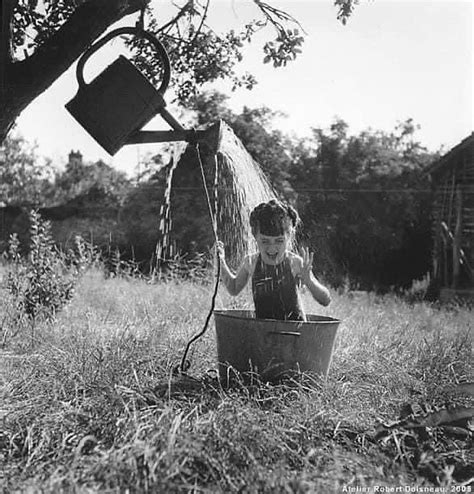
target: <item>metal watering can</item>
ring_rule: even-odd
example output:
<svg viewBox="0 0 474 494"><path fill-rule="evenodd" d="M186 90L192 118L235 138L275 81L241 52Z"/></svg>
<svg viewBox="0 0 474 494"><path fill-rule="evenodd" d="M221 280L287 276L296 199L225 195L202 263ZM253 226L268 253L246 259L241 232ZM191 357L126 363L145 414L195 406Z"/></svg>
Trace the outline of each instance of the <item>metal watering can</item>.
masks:
<svg viewBox="0 0 474 494"><path fill-rule="evenodd" d="M148 140L137 137L141 128L152 118L159 113L175 131L187 132L165 108L166 104L163 96L169 84L171 72L169 57L163 45L151 34L136 26L119 28L111 32L95 43L82 55L77 64L76 75L79 86L76 96L66 104L66 108L83 127L109 154L113 155L125 144L140 142L153 142L153 140ZM125 57L121 55L92 81L86 84L83 74L84 66L90 56L111 39L122 34L130 34L147 39L155 48L163 65L163 75L160 87L156 89L144 75ZM158 137L155 141L166 140ZM156 132L161 135L167 132Z"/></svg>

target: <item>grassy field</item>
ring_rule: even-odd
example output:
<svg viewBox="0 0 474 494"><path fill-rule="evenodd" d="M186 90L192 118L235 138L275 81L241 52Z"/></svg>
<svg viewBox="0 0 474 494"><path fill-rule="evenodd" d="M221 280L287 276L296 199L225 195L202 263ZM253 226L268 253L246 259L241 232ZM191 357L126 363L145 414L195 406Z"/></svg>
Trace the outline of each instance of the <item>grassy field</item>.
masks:
<svg viewBox="0 0 474 494"><path fill-rule="evenodd" d="M469 468L473 466L472 437L455 427L409 427L404 423L387 427L380 426L397 420L410 403L429 414L435 410L469 405L470 398L455 391L457 383L472 381L472 312L462 308L438 309L423 303L409 305L394 297L334 295L334 302L325 309L306 299L307 311L341 318L332 366L326 382L312 378L276 385L260 384L222 389L208 370L217 367L213 326L193 348L190 378L172 375L188 339L201 329L210 305L212 285L176 281L158 284L132 279L105 279L99 271L90 271L82 280L74 299L53 323L12 326L11 307L5 291L0 298L0 317L4 346L0 353L0 490L30 492L345 492L356 487L446 486L446 492L469 492L471 482ZM220 290L217 307L249 307L248 294L233 300Z"/></svg>

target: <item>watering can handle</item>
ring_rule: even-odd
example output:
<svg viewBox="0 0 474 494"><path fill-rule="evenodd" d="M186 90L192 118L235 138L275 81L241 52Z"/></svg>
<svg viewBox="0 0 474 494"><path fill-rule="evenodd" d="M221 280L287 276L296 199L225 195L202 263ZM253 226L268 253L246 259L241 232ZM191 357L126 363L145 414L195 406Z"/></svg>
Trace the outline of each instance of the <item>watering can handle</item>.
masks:
<svg viewBox="0 0 474 494"><path fill-rule="evenodd" d="M150 33L138 27L122 27L110 32L87 49L81 57L78 62L76 70L76 75L80 89L86 86L84 79L83 72L85 63L90 57L95 52L114 37L124 34L132 34L136 36L144 38L154 45L160 57L163 64L164 74L158 92L162 95L164 94L170 82L171 70L170 61L167 53L161 42L154 36Z"/></svg>

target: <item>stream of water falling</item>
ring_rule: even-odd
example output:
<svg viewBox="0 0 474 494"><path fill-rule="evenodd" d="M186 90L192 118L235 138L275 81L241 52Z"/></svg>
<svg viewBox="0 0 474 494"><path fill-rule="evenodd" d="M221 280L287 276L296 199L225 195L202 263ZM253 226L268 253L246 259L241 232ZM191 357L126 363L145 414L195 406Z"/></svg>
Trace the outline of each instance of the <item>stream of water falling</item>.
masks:
<svg viewBox="0 0 474 494"><path fill-rule="evenodd" d="M220 122L217 149L212 159L202 159L206 175L214 177L213 183L208 183L209 194L215 204L211 204L211 210L215 216L218 237L224 244L226 248L226 256L234 267L242 260L243 256L256 248L255 242L251 233L249 219L252 208L277 196L260 167L246 150L241 142L227 124ZM170 242L170 234L172 227L172 208L171 201L172 181L174 172L179 165L180 160L187 147L186 142L175 145L172 161L168 168L167 184L160 213L160 223L159 228L160 238L156 253L158 260L169 258L173 254ZM200 166L197 161L196 166ZM213 166L213 170L208 169Z"/></svg>
<svg viewBox="0 0 474 494"><path fill-rule="evenodd" d="M167 177L163 200L160 210L159 233L159 240L156 247L156 254L157 262L159 263L163 260L172 257L173 254L170 242L170 236L172 224L171 213L171 203L172 181L174 173L182 156L185 152L188 146L187 142L178 142L174 144L170 163L167 168Z"/></svg>
<svg viewBox="0 0 474 494"><path fill-rule="evenodd" d="M250 155L229 126L224 123L221 127L221 135L217 152L218 174L217 217L217 230L220 238L226 247L228 257L234 265L242 260L244 255L256 249L256 244L251 233L249 218L252 210L260 203L268 201L277 196L259 165Z"/></svg>

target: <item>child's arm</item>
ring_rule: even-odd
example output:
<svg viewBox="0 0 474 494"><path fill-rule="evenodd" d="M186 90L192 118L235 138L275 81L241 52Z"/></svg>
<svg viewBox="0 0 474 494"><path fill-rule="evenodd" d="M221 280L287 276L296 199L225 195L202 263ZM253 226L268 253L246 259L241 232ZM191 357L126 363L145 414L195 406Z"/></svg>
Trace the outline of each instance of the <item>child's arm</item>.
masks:
<svg viewBox="0 0 474 494"><path fill-rule="evenodd" d="M302 281L307 287L315 300L319 302L322 306L328 306L331 300L329 290L316 279L312 271L313 253L309 253L309 249L301 248L300 253L302 258L301 277Z"/></svg>
<svg viewBox="0 0 474 494"><path fill-rule="evenodd" d="M236 275L234 275L228 266L225 260L225 250L222 242L218 241L216 245L221 267L221 278L229 293L234 296L241 292L247 283L249 278L249 273L245 261L241 265Z"/></svg>

